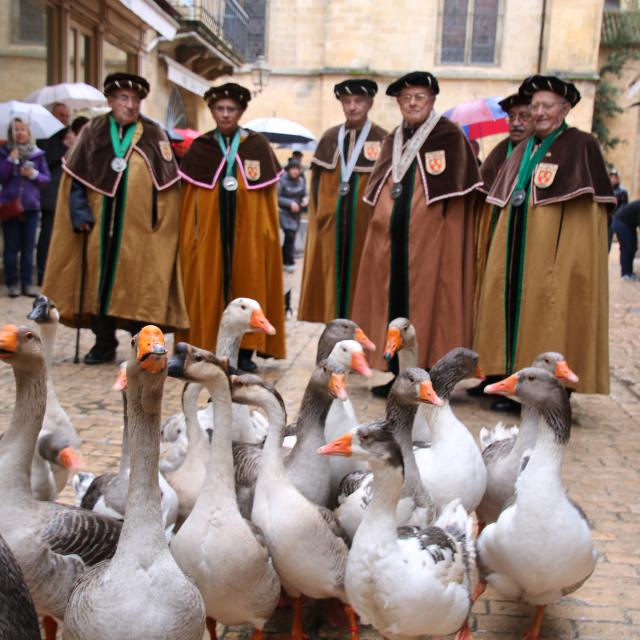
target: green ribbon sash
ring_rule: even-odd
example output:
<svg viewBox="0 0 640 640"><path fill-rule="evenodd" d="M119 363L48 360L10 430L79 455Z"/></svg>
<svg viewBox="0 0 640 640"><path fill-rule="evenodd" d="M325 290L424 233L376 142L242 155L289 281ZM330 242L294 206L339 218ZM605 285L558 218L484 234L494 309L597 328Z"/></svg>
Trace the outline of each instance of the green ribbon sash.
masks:
<svg viewBox="0 0 640 640"><path fill-rule="evenodd" d="M236 156L240 142L240 128L235 133L232 139L229 147L227 147L223 135L216 129L215 136L226 162L226 170L225 177L234 176L234 167Z"/></svg>
<svg viewBox="0 0 640 640"><path fill-rule="evenodd" d="M109 115L110 130L110 134L113 150L116 157L123 158L126 154L132 141L136 128L135 123L129 127L121 141L119 134L118 125L113 117Z"/></svg>

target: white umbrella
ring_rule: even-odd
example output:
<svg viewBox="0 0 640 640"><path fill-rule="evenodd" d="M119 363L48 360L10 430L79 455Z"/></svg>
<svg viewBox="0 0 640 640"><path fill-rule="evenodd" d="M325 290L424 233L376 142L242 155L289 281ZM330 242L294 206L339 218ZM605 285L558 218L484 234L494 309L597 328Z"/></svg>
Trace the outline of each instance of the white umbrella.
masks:
<svg viewBox="0 0 640 640"><path fill-rule="evenodd" d="M307 129L298 123L287 119L274 117L268 118L256 118L244 124L246 128L264 134L271 142L278 143L291 143L306 142L315 140L315 136Z"/></svg>
<svg viewBox="0 0 640 640"><path fill-rule="evenodd" d="M59 131L65 126L56 118L43 106L39 104L33 104L12 100L0 104L0 138L6 139L9 125L12 119L18 117L26 121L30 128L34 138L48 138Z"/></svg>
<svg viewBox="0 0 640 640"><path fill-rule="evenodd" d="M106 104L106 98L101 91L86 83L79 82L77 83L64 83L43 87L32 93L25 100L25 102L50 106L58 102L63 103L71 109L88 109Z"/></svg>

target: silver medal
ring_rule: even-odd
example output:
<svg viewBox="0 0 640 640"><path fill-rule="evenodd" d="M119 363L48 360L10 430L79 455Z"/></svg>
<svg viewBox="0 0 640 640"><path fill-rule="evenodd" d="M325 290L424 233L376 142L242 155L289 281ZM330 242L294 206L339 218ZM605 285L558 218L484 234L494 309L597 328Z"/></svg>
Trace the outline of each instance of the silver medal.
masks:
<svg viewBox="0 0 640 640"><path fill-rule="evenodd" d="M112 160L110 165L113 171L119 173L124 171L127 167L127 163L125 159L120 157L116 157L112 159Z"/></svg>
<svg viewBox="0 0 640 640"><path fill-rule="evenodd" d="M338 192L340 196L345 196L349 194L350 190L350 184L347 182L341 182L338 188Z"/></svg>
<svg viewBox="0 0 640 640"><path fill-rule="evenodd" d="M394 183L391 189L391 196L393 199L397 199L402 193L403 189L403 187L402 183L398 182Z"/></svg>
<svg viewBox="0 0 640 640"><path fill-rule="evenodd" d="M236 178L232 176L227 176L223 179L222 184L223 188L228 191L236 191L238 188L238 182Z"/></svg>
<svg viewBox="0 0 640 640"><path fill-rule="evenodd" d="M513 192L512 198L512 205L517 207L522 205L526 198L526 191L523 189L518 189Z"/></svg>

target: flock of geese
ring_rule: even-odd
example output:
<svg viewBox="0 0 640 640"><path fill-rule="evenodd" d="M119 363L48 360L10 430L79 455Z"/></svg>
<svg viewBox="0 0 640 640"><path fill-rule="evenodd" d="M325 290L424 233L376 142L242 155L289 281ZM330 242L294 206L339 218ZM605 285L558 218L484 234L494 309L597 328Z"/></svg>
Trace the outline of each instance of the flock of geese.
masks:
<svg viewBox="0 0 640 640"><path fill-rule="evenodd" d="M257 640L278 605L292 607L292 639L303 640L302 598L333 599L344 608L352 640L359 638L359 623L371 625L388 640L456 635L457 640L472 638L468 620L473 603L489 583L507 599L524 600L538 608L525 640L537 640L545 606L576 590L593 572L596 560L590 528L582 511L565 493L560 475L571 424L569 397L561 381L577 380L560 353L542 353L531 366L485 389L517 399L523 406L520 428L482 430L480 450L468 428L456 417L448 398L458 381L479 376L475 351L454 348L428 371L416 367L416 334L410 321L401 317L390 323L385 350L387 360L398 352L400 367L382 418L360 425L345 389L348 371L371 375L363 350L376 348L351 320L330 321L319 340L315 368L308 381L295 425L288 425L284 402L276 389L258 377L236 370L240 341L246 331L275 332L256 301L240 297L229 304L222 317L215 354L186 343L178 343L170 357L160 329L148 324L132 339L130 355L113 387L122 391L124 424L121 461L117 472L76 482L80 508L54 502L70 473L83 465L76 432L55 394L51 363L59 315L52 301L40 295L28 317L39 324L40 332L10 323L0 329L0 358L14 370L16 395L12 420L0 443L0 639L40 639L39 617L47 640L54 640L60 624L64 640L201 640L206 629L216 639L216 621L225 625L252 624ZM181 413L160 421L166 375L185 381ZM198 411L198 399L203 387L211 402Z"/></svg>

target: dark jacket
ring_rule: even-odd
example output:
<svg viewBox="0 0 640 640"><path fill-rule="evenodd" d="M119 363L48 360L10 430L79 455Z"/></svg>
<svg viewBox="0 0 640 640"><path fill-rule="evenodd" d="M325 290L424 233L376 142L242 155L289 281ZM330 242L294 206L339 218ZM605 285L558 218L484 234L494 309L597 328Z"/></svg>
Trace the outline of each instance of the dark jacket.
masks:
<svg viewBox="0 0 640 640"><path fill-rule="evenodd" d="M33 164L38 173L36 177L32 180L20 174L20 165L13 162L9 157L10 151L7 146L1 146L0 151L0 183L2 187L0 194L0 203L5 203L16 198L21 193L21 201L25 211L40 211L40 187L49 182L50 176L44 152L38 148L27 157Z"/></svg>
<svg viewBox="0 0 640 640"><path fill-rule="evenodd" d="M63 142L69 128L64 128L49 138L45 139L38 139L36 142L37 146L44 151L51 178L50 182L42 186L40 196L42 210L55 211L57 194L62 173L62 159L69 148Z"/></svg>
<svg viewBox="0 0 640 640"><path fill-rule="evenodd" d="M301 201L307 196L307 190L305 178L302 174L295 180L291 179L288 172L285 172L280 178L278 186L278 198L280 225L285 230L297 230L300 223L300 214L302 211ZM291 202L297 202L300 206L300 210L297 214L291 211Z"/></svg>

